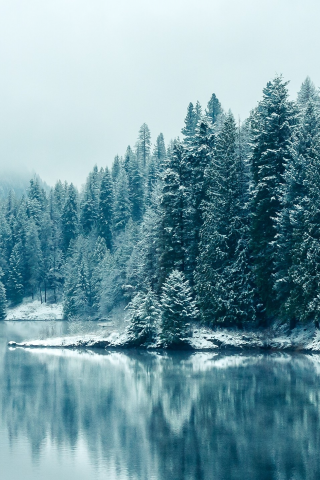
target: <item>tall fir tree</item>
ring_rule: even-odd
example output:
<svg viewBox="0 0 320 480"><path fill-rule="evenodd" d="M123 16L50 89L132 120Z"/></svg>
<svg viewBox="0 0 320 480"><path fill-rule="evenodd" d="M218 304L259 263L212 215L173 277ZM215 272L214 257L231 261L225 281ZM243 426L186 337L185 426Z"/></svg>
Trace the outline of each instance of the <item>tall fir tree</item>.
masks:
<svg viewBox="0 0 320 480"><path fill-rule="evenodd" d="M96 165L93 170L89 175L87 179L81 203L81 209L80 218L84 233L87 234L95 227L97 226L99 213L98 208L99 202L100 176Z"/></svg>
<svg viewBox="0 0 320 480"><path fill-rule="evenodd" d="M274 284L275 264L276 251L274 241L276 233L276 219L282 208L281 199L285 166L290 157L290 145L295 118L293 105L288 99L287 82L283 81L281 76L277 76L273 81L268 83L263 92L263 98L259 105L252 125L253 137L252 141L253 145L251 160L253 184L252 199L252 226L251 231L255 278L259 295L262 301L261 310L265 311L267 317L275 316L278 306L275 300Z"/></svg>
<svg viewBox="0 0 320 480"><path fill-rule="evenodd" d="M161 223L160 246L161 253L160 258L160 273L159 285L161 285L170 272L174 269L184 271L184 261L185 257L184 246L184 207L186 203L185 193L185 189L182 182L183 154L184 150L182 144L177 140L174 144L172 153L166 164L166 168L163 175L162 191L160 203L161 211Z"/></svg>
<svg viewBox="0 0 320 480"><path fill-rule="evenodd" d="M145 169L148 163L150 155L151 145L151 134L148 126L145 122L140 128L138 137L137 146L137 156L143 168L144 169Z"/></svg>
<svg viewBox="0 0 320 480"><path fill-rule="evenodd" d="M160 172L162 172L163 171L166 157L166 148L163 134L161 132L156 139L156 144L154 145L153 156L156 160L157 167Z"/></svg>
<svg viewBox="0 0 320 480"><path fill-rule="evenodd" d="M197 120L197 115L196 111L192 102L190 102L187 109L187 114L185 118L184 123L185 124L181 131L184 136L184 144L189 145L191 141L192 142L195 132Z"/></svg>
<svg viewBox="0 0 320 480"><path fill-rule="evenodd" d="M219 116L222 112L222 108L220 102L214 93L213 93L207 105L207 108L205 112L206 115L212 124L215 124Z"/></svg>
<svg viewBox="0 0 320 480"><path fill-rule="evenodd" d="M76 239L79 231L79 217L78 196L78 192L71 182L67 192L66 199L63 209L61 218L62 228L62 234L64 250L66 251L69 246L71 241Z"/></svg>
<svg viewBox="0 0 320 480"><path fill-rule="evenodd" d="M108 249L112 251L113 245L112 231L113 225L114 203L114 194L112 178L108 168L106 168L102 177L99 198L99 207L98 230L99 234L105 241Z"/></svg>
<svg viewBox="0 0 320 480"><path fill-rule="evenodd" d="M6 291L3 283L0 280L0 321L5 319L7 315L7 308Z"/></svg>
<svg viewBox="0 0 320 480"><path fill-rule="evenodd" d="M17 242L12 251L9 261L9 273L7 286L8 290L8 297L11 301L14 306L22 302L24 293L23 278L23 261L22 246L21 242Z"/></svg>
<svg viewBox="0 0 320 480"><path fill-rule="evenodd" d="M315 225L317 221L318 196L316 191L319 172L319 156L317 151L319 144L320 119L317 102L313 96L309 96L307 104L298 103L300 111L299 120L292 143L290 163L288 162L284 176L285 181L282 200L283 208L277 219L277 233L276 237L277 253L277 270L275 276L276 281L275 286L279 302L279 313L283 319L288 320L293 327L297 320L308 319L311 315L318 316L311 306L314 301L313 296L318 294L317 280L312 282L312 277L316 277L316 268L311 274L310 263L316 261L313 255L318 240ZM312 289L306 286L313 282Z"/></svg>
<svg viewBox="0 0 320 480"><path fill-rule="evenodd" d="M127 329L127 333L130 344L138 346L152 342L158 333L161 315L160 305L155 295L150 288L146 293L140 292L136 295L126 308L128 311L128 317L129 325Z"/></svg>
<svg viewBox="0 0 320 480"><path fill-rule="evenodd" d="M113 227L116 234L118 234L124 230L128 222L131 217L131 207L129 195L129 187L128 178L124 168L122 166L115 185L115 191L114 212L113 219L114 223Z"/></svg>
<svg viewBox="0 0 320 480"><path fill-rule="evenodd" d="M198 318L198 311L195 302L192 298L192 293L189 283L185 278L182 272L174 269L163 284L160 300L162 317L161 324L161 340L166 347L174 347L185 343L190 331L190 323Z"/></svg>
<svg viewBox="0 0 320 480"><path fill-rule="evenodd" d="M230 325L241 325L247 321L255 321L254 288L252 269L250 265L248 207L246 200L248 185L243 160L239 154L237 147L237 130L233 115L229 112L216 139L214 158L207 172L208 198L205 204L204 213L204 221L200 235L199 254L195 276L195 285L202 318L206 323L212 325L222 323Z"/></svg>
<svg viewBox="0 0 320 480"><path fill-rule="evenodd" d="M115 182L117 179L119 175L121 167L121 161L119 156L117 154L113 162L111 171L112 179Z"/></svg>
<svg viewBox="0 0 320 480"><path fill-rule="evenodd" d="M205 117L199 123L197 127L192 141L184 153L183 157L182 180L185 190L184 222L185 226L184 233L185 267L184 272L192 286L193 284L193 273L196 266L196 259L198 255L199 234L203 221L203 217L202 212L207 190L205 174L212 160L214 144L214 136L211 124Z"/></svg>

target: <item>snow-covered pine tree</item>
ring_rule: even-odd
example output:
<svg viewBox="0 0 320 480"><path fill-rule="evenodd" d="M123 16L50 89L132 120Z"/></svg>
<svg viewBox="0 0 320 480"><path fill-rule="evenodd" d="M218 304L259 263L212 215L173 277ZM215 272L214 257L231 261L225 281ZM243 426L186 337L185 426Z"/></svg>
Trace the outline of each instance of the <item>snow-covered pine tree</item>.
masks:
<svg viewBox="0 0 320 480"><path fill-rule="evenodd" d="M105 240L107 248L111 251L113 247L112 228L113 223L114 203L114 195L112 178L110 172L108 168L106 168L102 177L100 189L99 200L99 206L98 229L99 235Z"/></svg>
<svg viewBox="0 0 320 480"><path fill-rule="evenodd" d="M5 320L7 313L7 309L6 290L1 280L0 282L0 321L3 320Z"/></svg>
<svg viewBox="0 0 320 480"><path fill-rule="evenodd" d="M9 261L9 269L8 282L7 287L8 297L11 301L14 306L22 302L23 298L24 291L23 280L23 273L22 246L21 242L17 242L13 248Z"/></svg>
<svg viewBox="0 0 320 480"><path fill-rule="evenodd" d="M78 197L78 192L71 182L68 188L67 192L66 199L63 209L61 218L62 234L64 250L67 251L71 240L73 240L77 237L79 229L79 220Z"/></svg>
<svg viewBox="0 0 320 480"><path fill-rule="evenodd" d="M143 169L145 169L148 163L150 155L151 145L151 134L148 125L145 123L140 127L139 132L138 139L136 149L137 147L137 156L139 161L142 166Z"/></svg>
<svg viewBox="0 0 320 480"><path fill-rule="evenodd" d="M156 159L157 167L159 171L163 171L166 157L166 148L163 134L161 132L156 139L156 144L154 145L153 156Z"/></svg>
<svg viewBox="0 0 320 480"><path fill-rule="evenodd" d="M199 313L195 303L192 297L192 292L190 286L183 273L177 270L173 270L166 280L162 287L162 291L160 299L161 309L161 331L160 336L163 343L166 347L171 347L180 345L185 343L190 333L190 323L198 318Z"/></svg>
<svg viewBox="0 0 320 480"><path fill-rule="evenodd" d="M287 82L284 82L281 76L277 76L273 81L269 82L263 92L263 98L258 107L252 121L253 145L251 160L253 184L252 199L252 226L251 231L255 278L259 295L262 301L262 307L268 317L274 315L278 307L275 296L274 287L275 259L275 246L274 241L276 233L276 218L282 209L281 200L284 172L286 163L290 157L290 145L292 134L292 127L295 121L293 105L288 99Z"/></svg>
<svg viewBox="0 0 320 480"><path fill-rule="evenodd" d="M140 225L136 243L135 243L133 251L127 266L127 281L135 291L146 291L149 285L153 291L159 291L158 285L160 276L159 271L160 271L159 262L160 255L161 221L160 202L162 186L159 181L155 186L152 192L149 204L144 215L142 224Z"/></svg>
<svg viewBox="0 0 320 480"><path fill-rule="evenodd" d="M53 189L53 197L52 202L53 206L52 208L54 212L53 216L54 218L52 219L60 219L65 201L66 194L65 189L61 181L59 180L55 185Z"/></svg>
<svg viewBox="0 0 320 480"><path fill-rule="evenodd" d="M159 285L161 285L170 272L174 269L184 270L184 247L183 243L184 235L184 211L186 203L185 193L185 189L182 183L183 153L184 150L182 145L177 139L173 146L173 150L171 155L166 162L166 168L163 174L162 192L160 201L161 213L160 256L160 272Z"/></svg>
<svg viewBox="0 0 320 480"><path fill-rule="evenodd" d="M205 112L206 115L209 119L212 124L215 124L219 115L221 115L222 111L222 108L220 102L214 93L213 93L207 105L207 108Z"/></svg>
<svg viewBox="0 0 320 480"><path fill-rule="evenodd" d="M5 284L7 277L9 264L9 260L11 248L12 238L12 232L9 223L5 214L5 210L0 212L0 269L2 269L3 275L3 281Z"/></svg>
<svg viewBox="0 0 320 480"><path fill-rule="evenodd" d="M40 241L39 236L39 231L35 222L31 216L27 224L26 231L25 259L24 257L26 272L26 290L30 296L31 293L33 299L35 293L40 285L40 281L43 271L43 261Z"/></svg>
<svg viewBox="0 0 320 480"><path fill-rule="evenodd" d="M306 77L305 81L302 84L300 89L298 93L297 103L300 110L303 110L310 102L314 104L317 109L319 109L320 105L320 96L314 84L311 80L310 77Z"/></svg>
<svg viewBox="0 0 320 480"><path fill-rule="evenodd" d="M193 103L190 102L187 109L187 114L184 121L185 125L182 129L181 131L185 138L184 139L184 143L185 145L189 145L191 141L192 141L194 136L197 123L197 114L194 107Z"/></svg>
<svg viewBox="0 0 320 480"><path fill-rule="evenodd" d="M150 288L146 293L140 292L133 298L126 308L128 311L128 318L129 324L127 329L127 333L130 344L138 346L152 342L154 340L159 329L161 314L160 305L155 295Z"/></svg>
<svg viewBox="0 0 320 480"><path fill-rule="evenodd" d="M115 307L122 308L128 301L128 296L130 299L130 292L127 291L129 286L127 280L127 270L129 261L131 257L134 245L137 243L137 226L130 218L124 230L119 233L115 239L113 254L107 251L102 263L100 297L99 306L100 314L103 316L107 314Z"/></svg>
<svg viewBox="0 0 320 480"><path fill-rule="evenodd" d="M277 218L277 232L276 239L277 251L276 260L275 287L279 302L279 313L284 320L290 320L291 325L294 325L296 319L299 319L299 310L306 311L305 298L305 291L302 282L301 264L305 260L301 258L303 247L304 237L308 229L306 213L309 205L308 195L309 189L306 177L308 170L316 165L315 152L315 142L320 130L320 121L317 103L313 96L309 96L306 104L298 103L299 109L299 121L294 133L291 149L291 158L287 163L284 176L285 182L283 189L282 204L283 208Z"/></svg>
<svg viewBox="0 0 320 480"><path fill-rule="evenodd" d="M98 171L97 166L95 166L92 172L88 176L82 197L80 208L80 218L82 227L85 234L87 234L98 224L99 210L98 208L99 204L100 176Z"/></svg>
<svg viewBox="0 0 320 480"><path fill-rule="evenodd" d="M90 279L91 287L90 285L91 297L91 303L92 309L94 314L98 314L100 307L100 300L101 284L103 273L103 261L107 252L107 247L104 238L98 237L95 243L94 249L92 257L89 254L90 264Z"/></svg>
<svg viewBox="0 0 320 480"><path fill-rule="evenodd" d="M28 191L27 202L27 210L28 216L33 218L37 225L39 225L42 213L46 210L47 204L48 204L46 194L44 190L40 185L38 180L36 177L30 181L30 186Z"/></svg>
<svg viewBox="0 0 320 480"><path fill-rule="evenodd" d="M120 232L124 230L128 222L131 217L131 204L129 196L129 189L128 178L126 173L123 167L121 166L119 174L115 183L115 197L113 215L113 226L115 234L119 234Z"/></svg>
<svg viewBox="0 0 320 480"><path fill-rule="evenodd" d="M203 114L202 113L202 109L201 105L199 101L196 102L195 111L195 127L196 129L199 122L202 118Z"/></svg>
<svg viewBox="0 0 320 480"><path fill-rule="evenodd" d="M245 321L255 321L253 276L250 264L248 211L246 201L248 185L243 158L239 154L237 147L237 131L233 115L229 112L217 137L213 161L206 172L208 191L208 199L205 204L204 213L204 221L200 235L199 254L195 276L195 287L202 318L207 324L212 325L222 323L230 325L242 325Z"/></svg>
<svg viewBox="0 0 320 480"><path fill-rule="evenodd" d="M320 193L319 189L320 175L320 133L313 140L310 153L306 167L305 183L307 191L305 197L301 200L299 215L292 216L295 222L299 221L299 224L295 223L295 239L293 251L293 264L290 272L294 286L290 293L290 302L295 308L295 314L300 321L308 321L313 320L319 323L320 319L320 272L319 268L320 262Z"/></svg>
<svg viewBox="0 0 320 480"><path fill-rule="evenodd" d="M133 155L131 159L130 167L129 184L129 197L131 204L131 212L133 221L141 221L144 211L144 178L142 168L137 156Z"/></svg>
<svg viewBox="0 0 320 480"><path fill-rule="evenodd" d="M198 255L199 232L203 223L202 206L206 198L206 187L205 172L212 160L214 143L214 137L211 123L207 118L203 118L197 125L193 139L185 150L183 154L181 173L182 183L185 189L185 199L183 215L184 221L184 236L183 240L185 255L185 259L184 272L191 285L193 285L193 273L196 266L196 259Z"/></svg>
<svg viewBox="0 0 320 480"><path fill-rule="evenodd" d="M281 302L281 315L294 327L296 320L303 321L315 320L319 322L320 294L320 275L319 271L320 253L319 245L320 205L319 185L320 173L320 157L319 153L320 143L320 121L316 102L312 98L302 110L301 122L298 127L293 150L293 158L285 174L286 184L283 214L278 217L278 233L277 237L279 266L276 279L277 292Z"/></svg>
<svg viewBox="0 0 320 480"><path fill-rule="evenodd" d="M119 175L121 167L121 161L119 156L117 155L116 155L113 162L111 172L113 182L115 182L117 179Z"/></svg>

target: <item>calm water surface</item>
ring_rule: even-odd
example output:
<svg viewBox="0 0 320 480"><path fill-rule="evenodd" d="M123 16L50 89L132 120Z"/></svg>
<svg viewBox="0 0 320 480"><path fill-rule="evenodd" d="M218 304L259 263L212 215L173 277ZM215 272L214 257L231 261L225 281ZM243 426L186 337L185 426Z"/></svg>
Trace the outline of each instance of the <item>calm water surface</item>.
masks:
<svg viewBox="0 0 320 480"><path fill-rule="evenodd" d="M113 352L104 354L67 350L7 349L6 341L60 334L70 330L68 323L20 322L2 322L0 328L0 480L66 480L72 478L79 480L103 479L172 480L188 479L241 480L311 480L320 478L320 357L300 355L221 355L198 353L155 354L139 352Z"/></svg>

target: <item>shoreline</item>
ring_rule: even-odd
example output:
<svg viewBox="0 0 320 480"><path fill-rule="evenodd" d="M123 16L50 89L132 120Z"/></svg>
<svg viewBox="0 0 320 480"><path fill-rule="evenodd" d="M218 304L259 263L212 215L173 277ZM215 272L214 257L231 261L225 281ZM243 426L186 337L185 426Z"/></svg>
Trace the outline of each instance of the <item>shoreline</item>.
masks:
<svg viewBox="0 0 320 480"><path fill-rule="evenodd" d="M153 351L167 351L180 350L217 352L226 350L231 351L279 351L309 353L320 353L320 330L316 329L314 323L312 322L307 324L299 325L290 331L288 326L276 324L267 329L251 330L242 330L223 328L212 329L200 326L194 328L192 336L185 339L183 343L178 345L167 347L157 339L152 343L141 345L134 344L125 333L113 332L105 336L94 334L83 334L34 340L22 342L9 341L8 346L12 348L54 348L111 350L115 348L125 350L131 349Z"/></svg>

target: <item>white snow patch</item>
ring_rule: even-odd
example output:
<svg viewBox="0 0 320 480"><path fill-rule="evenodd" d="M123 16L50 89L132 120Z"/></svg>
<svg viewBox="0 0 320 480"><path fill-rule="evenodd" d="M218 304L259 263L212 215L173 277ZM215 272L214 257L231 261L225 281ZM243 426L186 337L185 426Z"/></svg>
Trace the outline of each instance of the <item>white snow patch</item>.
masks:
<svg viewBox="0 0 320 480"><path fill-rule="evenodd" d="M38 300L33 301L27 301L15 307L8 309L6 319L7 321L20 320L39 320L63 320L63 307L61 303L54 304L42 303Z"/></svg>

